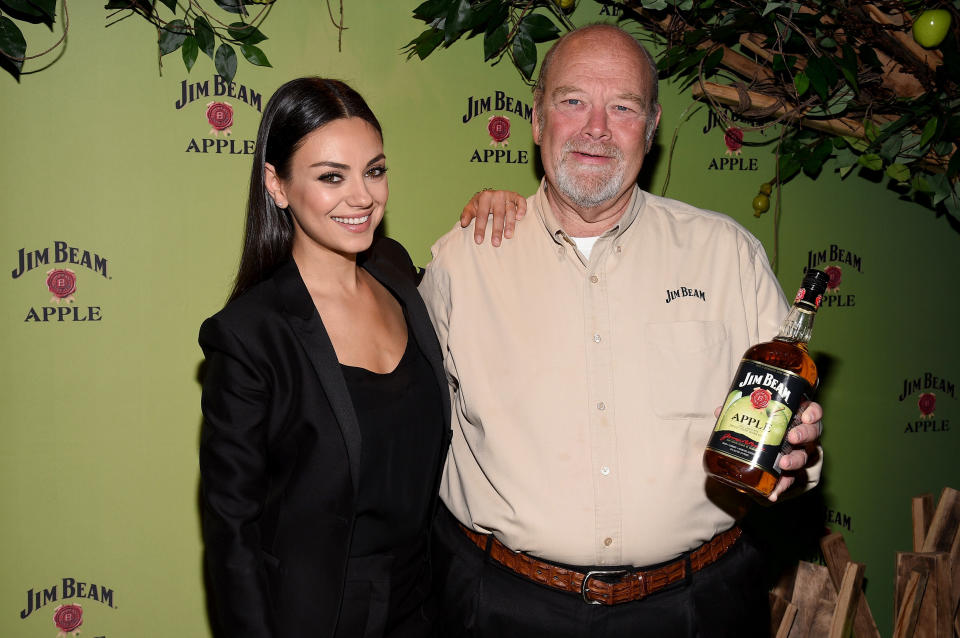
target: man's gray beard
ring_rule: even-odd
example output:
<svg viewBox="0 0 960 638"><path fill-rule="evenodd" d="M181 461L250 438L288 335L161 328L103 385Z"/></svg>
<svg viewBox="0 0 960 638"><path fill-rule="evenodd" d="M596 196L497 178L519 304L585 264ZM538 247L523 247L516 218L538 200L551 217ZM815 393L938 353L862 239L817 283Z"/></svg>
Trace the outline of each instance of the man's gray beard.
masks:
<svg viewBox="0 0 960 638"><path fill-rule="evenodd" d="M571 142L567 142L562 149L561 159L556 166L557 188L576 205L583 208L593 208L611 200L618 194L623 183L625 169L621 152L618 148L606 145L592 149L582 146L574 146ZM588 174L575 175L567 161L570 153L575 151L610 155L618 161L612 171L603 170L591 173L589 169L579 168Z"/></svg>

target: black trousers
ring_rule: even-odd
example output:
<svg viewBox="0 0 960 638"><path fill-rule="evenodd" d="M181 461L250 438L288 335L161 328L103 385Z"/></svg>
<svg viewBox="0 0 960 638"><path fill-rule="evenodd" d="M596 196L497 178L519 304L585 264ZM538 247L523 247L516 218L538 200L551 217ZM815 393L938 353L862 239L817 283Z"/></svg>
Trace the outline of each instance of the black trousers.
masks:
<svg viewBox="0 0 960 638"><path fill-rule="evenodd" d="M555 638L756 638L768 636L770 631L768 595L760 553L744 536L717 562L693 574L686 580L641 600L612 606L589 605L579 596L534 583L506 569L491 559L465 536L448 510L441 507L435 526L433 558L442 616L440 635L446 638L533 638L541 636Z"/></svg>

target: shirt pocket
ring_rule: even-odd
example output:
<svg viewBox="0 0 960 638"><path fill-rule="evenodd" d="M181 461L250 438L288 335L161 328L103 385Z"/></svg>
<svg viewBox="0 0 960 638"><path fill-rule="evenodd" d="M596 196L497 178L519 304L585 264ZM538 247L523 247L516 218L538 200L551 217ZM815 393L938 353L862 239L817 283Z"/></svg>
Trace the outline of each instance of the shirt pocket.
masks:
<svg viewBox="0 0 960 638"><path fill-rule="evenodd" d="M647 365L646 377L650 383L651 401L655 415L665 419L712 418L714 409L722 403L725 389L730 380L730 342L724 321L684 321L646 324L644 332L644 342Z"/></svg>

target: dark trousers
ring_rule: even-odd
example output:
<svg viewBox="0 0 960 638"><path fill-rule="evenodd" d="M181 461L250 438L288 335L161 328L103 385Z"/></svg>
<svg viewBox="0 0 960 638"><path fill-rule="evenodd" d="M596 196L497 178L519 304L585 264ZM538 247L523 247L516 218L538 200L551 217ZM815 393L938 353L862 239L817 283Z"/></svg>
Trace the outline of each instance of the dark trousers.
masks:
<svg viewBox="0 0 960 638"><path fill-rule="evenodd" d="M744 536L717 562L693 574L686 580L641 600L612 606L586 604L580 596L539 585L513 573L491 559L465 536L450 513L442 507L435 524L434 565L443 618L440 633L445 638L535 638L541 636L553 638L757 638L769 636L769 605L761 558L757 549Z"/></svg>

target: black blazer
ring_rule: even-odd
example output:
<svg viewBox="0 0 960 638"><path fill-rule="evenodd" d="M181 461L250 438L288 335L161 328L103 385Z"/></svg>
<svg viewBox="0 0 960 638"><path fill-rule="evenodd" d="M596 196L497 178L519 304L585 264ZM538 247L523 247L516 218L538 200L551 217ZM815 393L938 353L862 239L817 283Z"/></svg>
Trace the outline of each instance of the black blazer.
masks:
<svg viewBox="0 0 960 638"><path fill-rule="evenodd" d="M226 637L333 636L336 627L351 539L362 442L356 415L332 345L293 259L203 323L198 339L207 359L202 401L204 419L200 448L201 492L206 562L217 623ZM400 244L382 237L357 261L404 304L413 334L431 364L443 402L443 424L450 424L449 397L439 346L424 304L416 289L417 271ZM451 433L446 425L441 453L445 455ZM430 488L436 503L439 472Z"/></svg>

